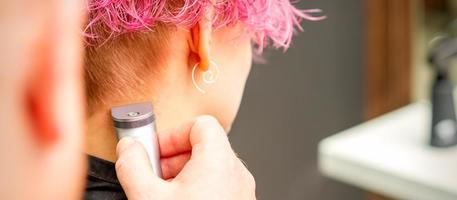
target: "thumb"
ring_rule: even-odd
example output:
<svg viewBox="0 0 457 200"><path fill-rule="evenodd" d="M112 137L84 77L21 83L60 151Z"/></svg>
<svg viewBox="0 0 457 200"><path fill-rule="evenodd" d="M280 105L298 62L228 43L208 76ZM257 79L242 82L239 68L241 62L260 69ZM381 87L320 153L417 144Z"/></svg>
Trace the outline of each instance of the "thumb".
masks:
<svg viewBox="0 0 457 200"><path fill-rule="evenodd" d="M151 199L151 194L158 190L160 191L164 181L155 175L151 166L150 165L148 156L146 151L142 144L129 137L127 137L120 140L117 146L117 155L118 159L116 162L116 170L117 176L129 200L130 199Z"/></svg>

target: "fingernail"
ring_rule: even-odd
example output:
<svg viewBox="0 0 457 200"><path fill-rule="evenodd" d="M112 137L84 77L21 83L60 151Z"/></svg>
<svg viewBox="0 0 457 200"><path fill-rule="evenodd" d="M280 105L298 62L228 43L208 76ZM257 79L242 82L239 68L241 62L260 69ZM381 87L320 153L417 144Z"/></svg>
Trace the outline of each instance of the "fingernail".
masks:
<svg viewBox="0 0 457 200"><path fill-rule="evenodd" d="M119 154L125 150L127 148L132 145L135 141L135 140L129 137L125 137L123 138L118 142L117 149L117 153Z"/></svg>

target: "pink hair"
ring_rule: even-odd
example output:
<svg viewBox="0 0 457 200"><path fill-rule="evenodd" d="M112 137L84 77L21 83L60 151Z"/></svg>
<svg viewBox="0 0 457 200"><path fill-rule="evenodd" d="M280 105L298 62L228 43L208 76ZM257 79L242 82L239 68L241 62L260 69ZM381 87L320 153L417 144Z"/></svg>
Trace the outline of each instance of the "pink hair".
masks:
<svg viewBox="0 0 457 200"><path fill-rule="evenodd" d="M177 8L166 5L168 0L89 0L88 7L90 19L85 31L86 36L91 40L95 40L101 37L94 32L94 27L99 26L106 28L111 37L125 33L131 32L151 30L157 22L160 22L189 28L196 24L203 15L203 10L208 6L213 6L215 15L213 26L217 28L240 22L244 23L252 35L253 40L258 46L260 50L266 46L270 39L276 49L282 47L286 49L289 47L295 28L302 30L299 22L303 19L314 21L324 19L326 16L313 16L310 14L322 12L318 9L301 10L294 7L289 0L217 0L214 4L209 0L182 0L181 6Z"/></svg>

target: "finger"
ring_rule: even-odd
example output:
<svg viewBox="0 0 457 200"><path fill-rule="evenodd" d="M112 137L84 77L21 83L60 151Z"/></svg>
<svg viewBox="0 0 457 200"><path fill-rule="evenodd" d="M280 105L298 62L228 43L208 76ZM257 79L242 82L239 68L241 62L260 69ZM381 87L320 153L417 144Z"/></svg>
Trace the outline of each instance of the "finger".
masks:
<svg viewBox="0 0 457 200"><path fill-rule="evenodd" d="M214 117L210 116L200 116L193 120L178 128L168 131L160 133L158 137L159 141L161 153L161 157L167 157L184 153L192 150L193 151L195 150L194 146L197 145L197 146L216 147L221 144L230 145L225 141L227 140L225 132L220 124Z"/></svg>
<svg viewBox="0 0 457 200"><path fill-rule="evenodd" d="M192 147L189 139L189 135L193 125L197 119L195 119L177 128L169 130L164 132L160 132L158 135L158 139L160 146L161 157L168 157L181 154L187 152L191 151Z"/></svg>
<svg viewBox="0 0 457 200"><path fill-rule="evenodd" d="M143 191L149 191L157 189L161 184L162 180L155 175L150 165L149 160L147 153L142 144L130 138L124 138L119 141L117 147L117 151L118 159L116 162L116 170L117 176L123 188L129 199L144 199L144 196L137 196L140 195L148 195Z"/></svg>
<svg viewBox="0 0 457 200"><path fill-rule="evenodd" d="M223 152L227 153L231 148L226 134L224 130L220 124L217 119L211 116L202 116L197 118L191 129L189 136L189 140L191 144L192 148L192 157L196 157L201 156L206 157L213 158L221 156Z"/></svg>
<svg viewBox="0 0 457 200"><path fill-rule="evenodd" d="M189 160L191 156L190 152L182 154L181 154L171 157L161 159L161 164L163 179L167 179L174 178L182 169Z"/></svg>
<svg viewBox="0 0 457 200"><path fill-rule="evenodd" d="M235 156L225 133L222 127L214 117L204 116L198 118L193 125L189 135L189 140L191 144L192 148L190 160L186 164L173 180L175 182L191 182L196 179L207 176L207 174L211 174L215 177L219 175L227 173L228 168L227 167L233 164Z"/></svg>

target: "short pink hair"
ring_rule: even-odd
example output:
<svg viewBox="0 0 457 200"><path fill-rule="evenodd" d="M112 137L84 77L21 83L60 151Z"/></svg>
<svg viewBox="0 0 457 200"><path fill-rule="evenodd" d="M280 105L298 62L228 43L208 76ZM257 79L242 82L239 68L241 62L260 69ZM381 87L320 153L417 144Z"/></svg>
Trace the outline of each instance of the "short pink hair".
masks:
<svg viewBox="0 0 457 200"><path fill-rule="evenodd" d="M147 75L158 69L150 66L156 66L160 61L164 53L163 47L173 27L191 28L203 17L205 9L213 5L214 14L213 25L215 29L239 23L243 23L247 28L252 40L257 46L256 56L260 55L264 47L271 43L274 47L288 49L295 28L301 29L299 22L303 19L310 20L319 20L325 18L310 15L321 11L317 9L305 10L296 9L288 0L218 0L214 3L210 0L88 0L89 19L84 32L88 43L85 48L84 66L88 108L90 115L93 109L105 106L107 101L123 98L130 98L132 93L147 93L137 86L145 83Z"/></svg>
<svg viewBox="0 0 457 200"><path fill-rule="evenodd" d="M215 11L214 28L222 27L240 22L244 23L247 27L252 36L253 41L257 44L260 50L269 44L270 39L275 48L282 48L286 49L289 47L295 28L302 29L299 23L303 19L316 21L325 18L325 16L313 16L310 14L322 12L318 9L301 10L294 7L289 0L218 0L214 3L210 0L184 0L180 1L180 6L170 6L169 3L177 4L177 1L157 0L89 0L88 7L90 17L89 22L85 30L86 36L91 40L108 39L96 34L98 33L93 27L106 27L104 31L108 33L109 37L117 36L125 33L152 30L157 23L171 24L189 28L196 24L203 15L203 10L209 6L213 6Z"/></svg>

